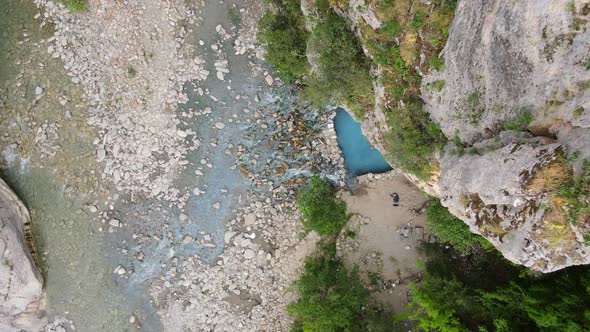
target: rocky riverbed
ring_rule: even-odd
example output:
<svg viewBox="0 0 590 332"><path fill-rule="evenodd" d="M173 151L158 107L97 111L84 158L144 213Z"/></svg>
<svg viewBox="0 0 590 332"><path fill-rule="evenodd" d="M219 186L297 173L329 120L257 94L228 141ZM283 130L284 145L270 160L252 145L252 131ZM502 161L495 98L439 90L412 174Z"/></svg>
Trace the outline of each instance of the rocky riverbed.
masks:
<svg viewBox="0 0 590 332"><path fill-rule="evenodd" d="M312 233L304 237L293 201L295 190L306 176L318 171L343 184L344 172L330 113L320 115L299 102L295 91L278 80L264 63L264 52L255 40L256 22L264 11L261 1L190 2L90 1L87 13L71 14L62 5L45 0L29 1L2 0L2 59L0 87L0 164L3 176L32 212L32 231L47 295L48 331L209 330L287 330L291 322L284 309L292 298L287 291L307 255L314 249L317 239Z"/></svg>

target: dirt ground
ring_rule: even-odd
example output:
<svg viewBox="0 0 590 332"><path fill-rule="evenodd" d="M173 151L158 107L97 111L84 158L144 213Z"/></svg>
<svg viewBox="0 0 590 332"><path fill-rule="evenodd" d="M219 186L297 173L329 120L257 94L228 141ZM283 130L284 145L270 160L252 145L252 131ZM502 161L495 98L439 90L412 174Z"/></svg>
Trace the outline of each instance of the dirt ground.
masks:
<svg viewBox="0 0 590 332"><path fill-rule="evenodd" d="M377 290L377 298L396 313L400 312L407 302L409 284L414 281L420 272L416 263L419 257L416 248L425 235L426 216L419 212L427 200L423 194L404 177L391 172L387 174L377 175L371 179L366 177L360 179L360 188L351 193L347 192L342 193L342 197L347 203L349 212L354 215L348 225L349 233L339 244L339 253L343 255L346 264L350 267L358 265L363 276L368 282L373 290ZM390 194L397 192L400 197L400 206L394 206Z"/></svg>

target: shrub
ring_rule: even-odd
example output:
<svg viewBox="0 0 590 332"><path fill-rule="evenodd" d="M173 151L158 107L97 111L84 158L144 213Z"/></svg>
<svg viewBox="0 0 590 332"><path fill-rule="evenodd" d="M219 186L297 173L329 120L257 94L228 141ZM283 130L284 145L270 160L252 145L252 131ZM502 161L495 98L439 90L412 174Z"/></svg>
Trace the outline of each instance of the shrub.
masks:
<svg viewBox="0 0 590 332"><path fill-rule="evenodd" d="M524 110L519 113L516 118L510 121L506 122L505 122L503 126L505 130L526 131L529 124L533 119L533 118L532 114L528 111Z"/></svg>
<svg viewBox="0 0 590 332"><path fill-rule="evenodd" d="M277 7L278 13L267 13L258 23L259 28L258 39L266 45L267 54L266 59L273 67L279 75L285 82L290 83L300 78L308 72L309 67L306 54L306 47L308 36L309 35L304 26L303 17L300 8L296 5L297 1L291 0L276 0L274 2Z"/></svg>
<svg viewBox="0 0 590 332"><path fill-rule="evenodd" d="M308 258L305 264L305 271L294 285L300 298L295 302L288 306L288 312L295 318L298 329L302 331L347 331L351 329L357 319L361 318L363 306L367 303L369 293L364 286L356 269L349 272L340 259L332 259L321 256L317 258Z"/></svg>
<svg viewBox="0 0 590 332"><path fill-rule="evenodd" d="M372 79L369 73L370 67L355 36L349 28L345 19L339 16L331 10L327 10L324 16L314 30L310 40L310 48L317 53L317 71L307 79L304 96L316 106L326 106L332 99L341 102L347 99L358 99L372 94Z"/></svg>
<svg viewBox="0 0 590 332"><path fill-rule="evenodd" d="M297 202L299 208L303 216L302 223L306 229L315 231L321 235L330 236L337 235L348 220L349 216L346 211L346 206L345 202L336 197L336 190L330 181L318 176L313 176L305 187L301 189L298 195Z"/></svg>
<svg viewBox="0 0 590 332"><path fill-rule="evenodd" d="M428 205L426 210L427 216L427 223L430 230L441 242L449 244L461 252L466 253L480 247L489 248L492 246L484 238L476 234L470 232L469 227L462 221L450 213L446 207L442 206L439 200L433 199Z"/></svg>

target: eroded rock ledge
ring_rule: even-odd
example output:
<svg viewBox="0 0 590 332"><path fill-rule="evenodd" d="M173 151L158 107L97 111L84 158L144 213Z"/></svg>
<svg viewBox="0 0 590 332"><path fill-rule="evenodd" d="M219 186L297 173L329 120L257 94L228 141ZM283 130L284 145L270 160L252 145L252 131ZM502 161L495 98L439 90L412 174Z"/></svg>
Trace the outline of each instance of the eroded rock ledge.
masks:
<svg viewBox="0 0 590 332"><path fill-rule="evenodd" d="M42 276L35 265L31 254L32 248L31 241L26 239L26 229L30 224L30 217L27 209L5 182L0 179L0 253L2 259L0 263L0 331L39 331L47 322L45 315L45 299Z"/></svg>

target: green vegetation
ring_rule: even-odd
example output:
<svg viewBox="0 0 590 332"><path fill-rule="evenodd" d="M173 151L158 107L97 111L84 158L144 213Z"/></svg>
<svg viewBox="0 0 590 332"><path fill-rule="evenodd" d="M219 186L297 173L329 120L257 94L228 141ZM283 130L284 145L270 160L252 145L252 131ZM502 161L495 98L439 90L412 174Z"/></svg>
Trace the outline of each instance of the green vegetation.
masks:
<svg viewBox="0 0 590 332"><path fill-rule="evenodd" d="M590 327L590 271L589 267L573 268L539 277L528 275L525 268L513 265L502 258L499 253L491 251L474 252L468 255L459 254L452 248L446 248L437 244L425 243L421 249L426 258L425 265L425 274L421 284L413 288L407 316L417 321L419 329L427 331L587 331Z"/></svg>
<svg viewBox="0 0 590 332"><path fill-rule="evenodd" d="M465 115L468 121L473 125L478 125L485 111L485 109L480 100L481 96L479 92L475 91L466 96L464 100L465 111Z"/></svg>
<svg viewBox="0 0 590 332"><path fill-rule="evenodd" d="M316 258L308 258L305 265L305 271L294 285L299 295L299 300L288 307L288 311L295 319L303 331L345 331L350 330L357 320L361 317L363 306L367 304L369 294L362 282L357 270L348 271L340 259L331 259L323 256Z"/></svg>
<svg viewBox="0 0 590 332"><path fill-rule="evenodd" d="M446 81L444 80L439 80L428 84L427 87L428 89L435 90L439 92L442 91L442 90L446 84Z"/></svg>
<svg viewBox="0 0 590 332"><path fill-rule="evenodd" d="M306 260L304 272L293 286L299 296L298 300L288 306L288 311L295 321L291 331L391 331L393 322L392 317L383 313L382 307L371 298L369 290L365 286L356 267L351 270L347 269L342 260L336 256L336 237L342 229L348 219L345 203L335 197L335 190L328 180L314 176L304 188L300 189L297 202L304 217L302 223L308 229L313 229L324 236L320 242L318 252ZM346 236L357 236L354 232L346 229ZM379 282L378 277L374 276L371 280Z"/></svg>
<svg viewBox="0 0 590 332"><path fill-rule="evenodd" d="M339 16L332 10L327 10L313 31L309 43L311 49L317 53L317 70L308 77L304 91L304 96L316 106L325 106L332 100L354 105L361 105L373 99L372 79L369 73L370 68L358 41L350 30L345 19ZM366 107L362 107L363 112Z"/></svg>
<svg viewBox="0 0 590 332"><path fill-rule="evenodd" d="M565 216L567 220L574 224L577 224L579 220L585 220L590 219L590 208L589 204L590 196L590 159L583 162L581 174L575 177L569 182L563 183L556 192L558 204Z"/></svg>
<svg viewBox="0 0 590 332"><path fill-rule="evenodd" d="M131 66L129 66L127 70L127 72L128 76L133 78L134 77L137 75L137 72L135 68Z"/></svg>
<svg viewBox="0 0 590 332"><path fill-rule="evenodd" d="M574 117L580 117L584 112L584 108L580 106L581 107L576 108L573 112Z"/></svg>
<svg viewBox="0 0 590 332"><path fill-rule="evenodd" d="M373 31L369 26L361 27L362 41L372 56L374 64L379 65L382 71L381 80L386 88L386 113L391 130L386 142L387 158L399 167L423 179L428 177L437 167L432 161L432 155L446 143L446 139L438 127L423 108L423 103L420 96L421 77L416 69L418 67L423 74L433 70L444 70L444 59L438 57L448 37L448 29L454 15L456 1L432 1L432 5L428 6L419 1L408 0L386 1L376 6L376 14L385 24L377 31ZM427 89L441 91L445 84L444 80L427 85ZM420 59L421 54L426 55L426 62Z"/></svg>
<svg viewBox="0 0 590 332"><path fill-rule="evenodd" d="M481 236L471 233L468 226L462 221L450 213L447 208L441 205L440 201L433 198L426 208L427 214L427 222L429 230L437 237L439 242L443 243L447 243L462 253L466 254L480 248L491 248L491 244Z"/></svg>
<svg viewBox="0 0 590 332"><path fill-rule="evenodd" d="M503 126L505 130L526 131L530 122L534 119L532 115L529 111L525 110L523 110L518 114L516 118L510 121L506 122Z"/></svg>
<svg viewBox="0 0 590 332"><path fill-rule="evenodd" d="M305 25L298 0L272 0L273 3L277 9L277 13L267 13L258 23L259 27L258 38L261 42L266 44L266 48L267 52L266 59L285 82L290 83L300 79L308 72L309 67L306 55L306 46L309 33L305 30Z"/></svg>
<svg viewBox="0 0 590 332"><path fill-rule="evenodd" d="M321 235L326 236L337 236L350 217L346 211L346 206L345 202L336 197L336 190L330 181L324 178L315 176L310 179L308 184L300 190L297 200L297 204L303 216L302 223L306 229L315 231Z"/></svg>
<svg viewBox="0 0 590 332"><path fill-rule="evenodd" d="M68 10L72 13L77 13L86 11L87 7L87 1L85 0L60 0Z"/></svg>
<svg viewBox="0 0 590 332"><path fill-rule="evenodd" d="M386 89L384 106L390 130L386 142L387 158L397 166L422 178L428 178L438 166L433 161L433 156L446 142L446 138L424 109L421 97L421 73L427 73L433 70L444 70L444 60L439 55L446 41L456 5L456 0L436 0L427 5L418 0L383 1L375 4L376 15L384 24L376 31L361 22L356 22L361 38L357 38L346 19L336 14L333 8L344 11L348 10L348 1L328 0L317 1L318 15L315 28L310 34L306 32L304 19L297 0L270 0L276 6L276 13L267 13L259 23L259 39L267 45L267 60L287 83L295 81L301 84L304 97L315 106L323 107L332 101L344 105L361 120L374 104L374 94L369 60L363 53L361 45L365 46L374 65L378 65L382 72L380 79ZM310 61L314 63L314 69L311 73L305 56L309 48L311 54ZM428 87L440 91L444 86L443 80ZM426 55L426 61L422 61L421 55Z"/></svg>
<svg viewBox="0 0 590 332"><path fill-rule="evenodd" d="M388 116L388 124L391 128L388 139L387 157L400 167L405 170L419 177L424 179L428 177L436 166L431 159L432 155L444 145L446 140L437 124L430 120L429 114L423 108L421 101L414 101L414 102L394 110L390 110Z"/></svg>

